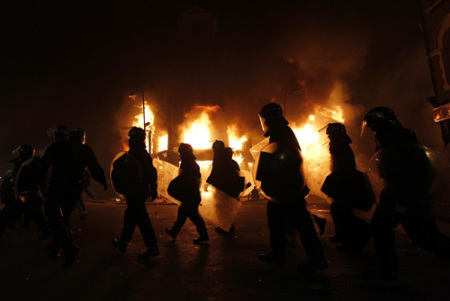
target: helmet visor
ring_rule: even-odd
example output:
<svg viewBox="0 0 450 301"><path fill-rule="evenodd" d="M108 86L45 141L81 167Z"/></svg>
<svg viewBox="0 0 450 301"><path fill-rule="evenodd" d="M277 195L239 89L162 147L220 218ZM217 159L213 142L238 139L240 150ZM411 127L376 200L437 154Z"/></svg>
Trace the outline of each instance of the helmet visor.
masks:
<svg viewBox="0 0 450 301"><path fill-rule="evenodd" d="M268 130L268 126L266 124L266 118L263 117L259 114L258 114L261 125L262 131L265 132Z"/></svg>
<svg viewBox="0 0 450 301"><path fill-rule="evenodd" d="M372 131L372 130L369 126L367 120L364 120L361 127L361 137L365 137L369 136Z"/></svg>

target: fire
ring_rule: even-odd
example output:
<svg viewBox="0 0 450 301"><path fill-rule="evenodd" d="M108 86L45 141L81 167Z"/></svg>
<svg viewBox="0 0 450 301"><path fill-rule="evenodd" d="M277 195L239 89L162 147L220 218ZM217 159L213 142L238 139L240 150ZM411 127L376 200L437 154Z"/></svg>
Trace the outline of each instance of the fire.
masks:
<svg viewBox="0 0 450 301"><path fill-rule="evenodd" d="M242 163L244 159L242 154L240 153L234 153L232 159L236 161L240 166L241 164Z"/></svg>
<svg viewBox="0 0 450 301"><path fill-rule="evenodd" d="M234 125L229 126L227 130L229 147L233 148L231 149L235 149L242 150L243 148L243 143L245 143L248 139L248 138L244 136L240 136L240 138L237 133L237 127L234 123Z"/></svg>
<svg viewBox="0 0 450 301"><path fill-rule="evenodd" d="M211 121L208 113L217 111L220 108L217 106L198 106L195 108L203 110L202 111L199 117L193 121L189 123L189 121L184 125L183 129L187 127L183 132L183 142L186 143L191 144L194 149L207 149L211 148L211 135L210 131L211 125Z"/></svg>
<svg viewBox="0 0 450 301"><path fill-rule="evenodd" d="M145 119L143 113L136 115L133 122L133 126L146 129L147 134L146 141L146 145L149 146L150 153L154 152L153 151L153 145L150 145L150 134L154 132L155 128L154 127L154 115L150 108L150 107L147 103L144 110L145 112ZM142 106L139 107L142 109ZM145 122L145 127L144 124L144 120Z"/></svg>
<svg viewBox="0 0 450 301"><path fill-rule="evenodd" d="M309 118L309 122L307 123L302 127L293 127L293 130L301 146L302 152L306 153L309 147L312 146L316 145L319 140L319 135L318 131L315 126L311 123L315 121L315 116L310 114Z"/></svg>
<svg viewBox="0 0 450 301"><path fill-rule="evenodd" d="M340 123L344 123L343 115L343 111L342 107L338 106L333 106L333 108L326 108L319 105L315 107L315 113L319 114L323 116L334 120Z"/></svg>
<svg viewBox="0 0 450 301"><path fill-rule="evenodd" d="M164 151L168 149L168 133L166 131L162 131L159 136L158 141L158 152L160 152Z"/></svg>
<svg viewBox="0 0 450 301"><path fill-rule="evenodd" d="M304 159L307 176L307 184L310 190L324 197L326 197L321 191L322 184L327 175L331 172L330 168L331 164L331 158L329 152L328 147L325 147L329 141L325 134L319 132L324 126L330 122L338 122L343 123L344 121L342 108L339 106L335 106L331 108L326 108L321 106L317 106L314 111L322 118L318 118L314 115L310 115L307 122L302 126L298 126L293 124L292 128L301 147Z"/></svg>
<svg viewBox="0 0 450 301"><path fill-rule="evenodd" d="M136 115L133 122L133 126L139 127L142 128L144 127L144 119L145 121L146 127L144 128L148 129L153 130L154 126L154 115L150 108L150 107L147 103L145 106L145 120L143 114ZM143 108L141 107L140 107L141 109Z"/></svg>

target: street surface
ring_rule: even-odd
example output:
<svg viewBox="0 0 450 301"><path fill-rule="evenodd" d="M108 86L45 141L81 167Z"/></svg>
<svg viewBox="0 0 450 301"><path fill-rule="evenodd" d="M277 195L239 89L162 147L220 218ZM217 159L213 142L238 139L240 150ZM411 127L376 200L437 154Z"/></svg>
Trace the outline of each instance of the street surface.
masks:
<svg viewBox="0 0 450 301"><path fill-rule="evenodd" d="M296 234L290 243L286 253L286 264L282 266L261 262L257 258L257 254L269 251L269 239L266 221L265 202L261 200L244 202L235 221L236 233L232 235L221 235L214 231L215 226L206 220L211 242L203 246L193 245L192 241L197 235L194 225L188 220L175 242L163 230L171 227L176 215L177 205L151 205L147 206L158 240L158 244L161 255L145 262L138 261L138 254L146 250L137 228L132 243L123 255L109 243L121 230L125 205L110 200L96 202L86 201L88 215L85 221L78 221L79 213L76 209L72 217L72 227L74 239L81 249L76 263L68 268L62 268L62 258L56 263L48 259L47 247L49 240L44 241L37 239L39 232L36 227L9 229L0 242L0 301L17 300L176 300L396 300L450 300L450 264L410 245L409 240L401 228L397 229L397 247L399 280L395 282L378 281L366 279L361 276L362 272L375 266L375 257L372 240L360 255L351 255L338 252L328 238L335 234L327 203L322 199L313 197L308 199L310 211L328 219L325 232L321 239L329 264L329 270L312 278L297 272L297 265L306 261L306 255ZM446 221L439 223L440 230L450 236L450 224Z"/></svg>

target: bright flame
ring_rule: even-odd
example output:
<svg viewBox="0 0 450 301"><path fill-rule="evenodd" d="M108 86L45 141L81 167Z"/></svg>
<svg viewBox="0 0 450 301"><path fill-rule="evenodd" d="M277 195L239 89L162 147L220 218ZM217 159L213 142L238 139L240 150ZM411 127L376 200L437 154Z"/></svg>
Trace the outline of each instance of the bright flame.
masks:
<svg viewBox="0 0 450 301"><path fill-rule="evenodd" d="M146 129L153 130L154 124L154 115L150 108L150 107L147 103L145 106L145 123L149 125L146 126ZM134 126L142 128L144 127L144 116L141 112L141 114L135 116L133 123L133 127ZM142 109L142 106L139 107Z"/></svg>
<svg viewBox="0 0 450 301"><path fill-rule="evenodd" d="M191 123L189 127L184 133L184 138L183 142L186 143L191 144L194 149L207 149L211 147L210 130L211 121L210 120L208 114L204 111L198 119Z"/></svg>
<svg viewBox="0 0 450 301"><path fill-rule="evenodd" d="M241 153L235 154L237 153L234 153L232 159L236 161L239 165L243 162L243 158L244 159L242 154Z"/></svg>
<svg viewBox="0 0 450 301"><path fill-rule="evenodd" d="M319 136L318 129L315 128L312 124L308 123L306 123L302 128L300 127L293 127L293 130L301 146L302 152L305 153L307 152L309 146L317 144L319 140ZM310 115L309 117L309 121L313 121L315 120L314 115Z"/></svg>
<svg viewBox="0 0 450 301"><path fill-rule="evenodd" d="M155 128L154 127L154 115L150 108L150 107L147 103L145 106L145 125L146 123L145 129L147 133L146 140L146 144L148 147L150 143L149 136L148 130L150 133L154 133ZM140 114L135 116L133 123L133 126L141 128L144 128L144 117L143 113ZM150 153L153 153L153 145L150 145ZM142 106L139 107L142 109Z"/></svg>
<svg viewBox="0 0 450 301"><path fill-rule="evenodd" d="M209 115L210 113L214 113L220 109L220 107L216 105L217 106L196 106L195 109L197 110L201 110L200 116L192 121L188 119L182 128L183 138L183 142L186 143L191 144L194 149L207 149L211 148L211 134L210 130L211 126L211 121ZM185 116L189 119L194 119L187 116Z"/></svg>
<svg viewBox="0 0 450 301"><path fill-rule="evenodd" d="M237 133L237 127L234 123L234 125L228 127L227 131L228 137L229 147L233 148L231 149L235 149L242 150L243 148L243 143L245 143L248 139L247 137L243 136L239 137Z"/></svg>
<svg viewBox="0 0 450 301"><path fill-rule="evenodd" d="M167 132L162 132L159 137L158 140L158 152L162 152L163 151L168 150L168 136Z"/></svg>

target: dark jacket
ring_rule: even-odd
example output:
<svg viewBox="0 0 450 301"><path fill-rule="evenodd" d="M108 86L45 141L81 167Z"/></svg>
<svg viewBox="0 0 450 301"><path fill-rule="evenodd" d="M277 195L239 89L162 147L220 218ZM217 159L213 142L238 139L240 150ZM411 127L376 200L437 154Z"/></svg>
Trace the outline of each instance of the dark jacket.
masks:
<svg viewBox="0 0 450 301"><path fill-rule="evenodd" d="M134 145L132 142L130 145L130 149L128 153L137 159L141 166L142 170L142 182L141 186L138 190L142 193L152 196L152 198L157 198L157 173L156 169L153 164L152 158L147 151L144 144L140 145L141 144Z"/></svg>
<svg viewBox="0 0 450 301"><path fill-rule="evenodd" d="M62 184L67 185L79 185L81 189L81 180L86 167L88 168L93 178L98 182L106 187L107 184L105 174L103 169L99 164L93 151L89 146L73 141L58 140L52 143L45 152L40 164L46 170L52 165L51 184L54 185Z"/></svg>

